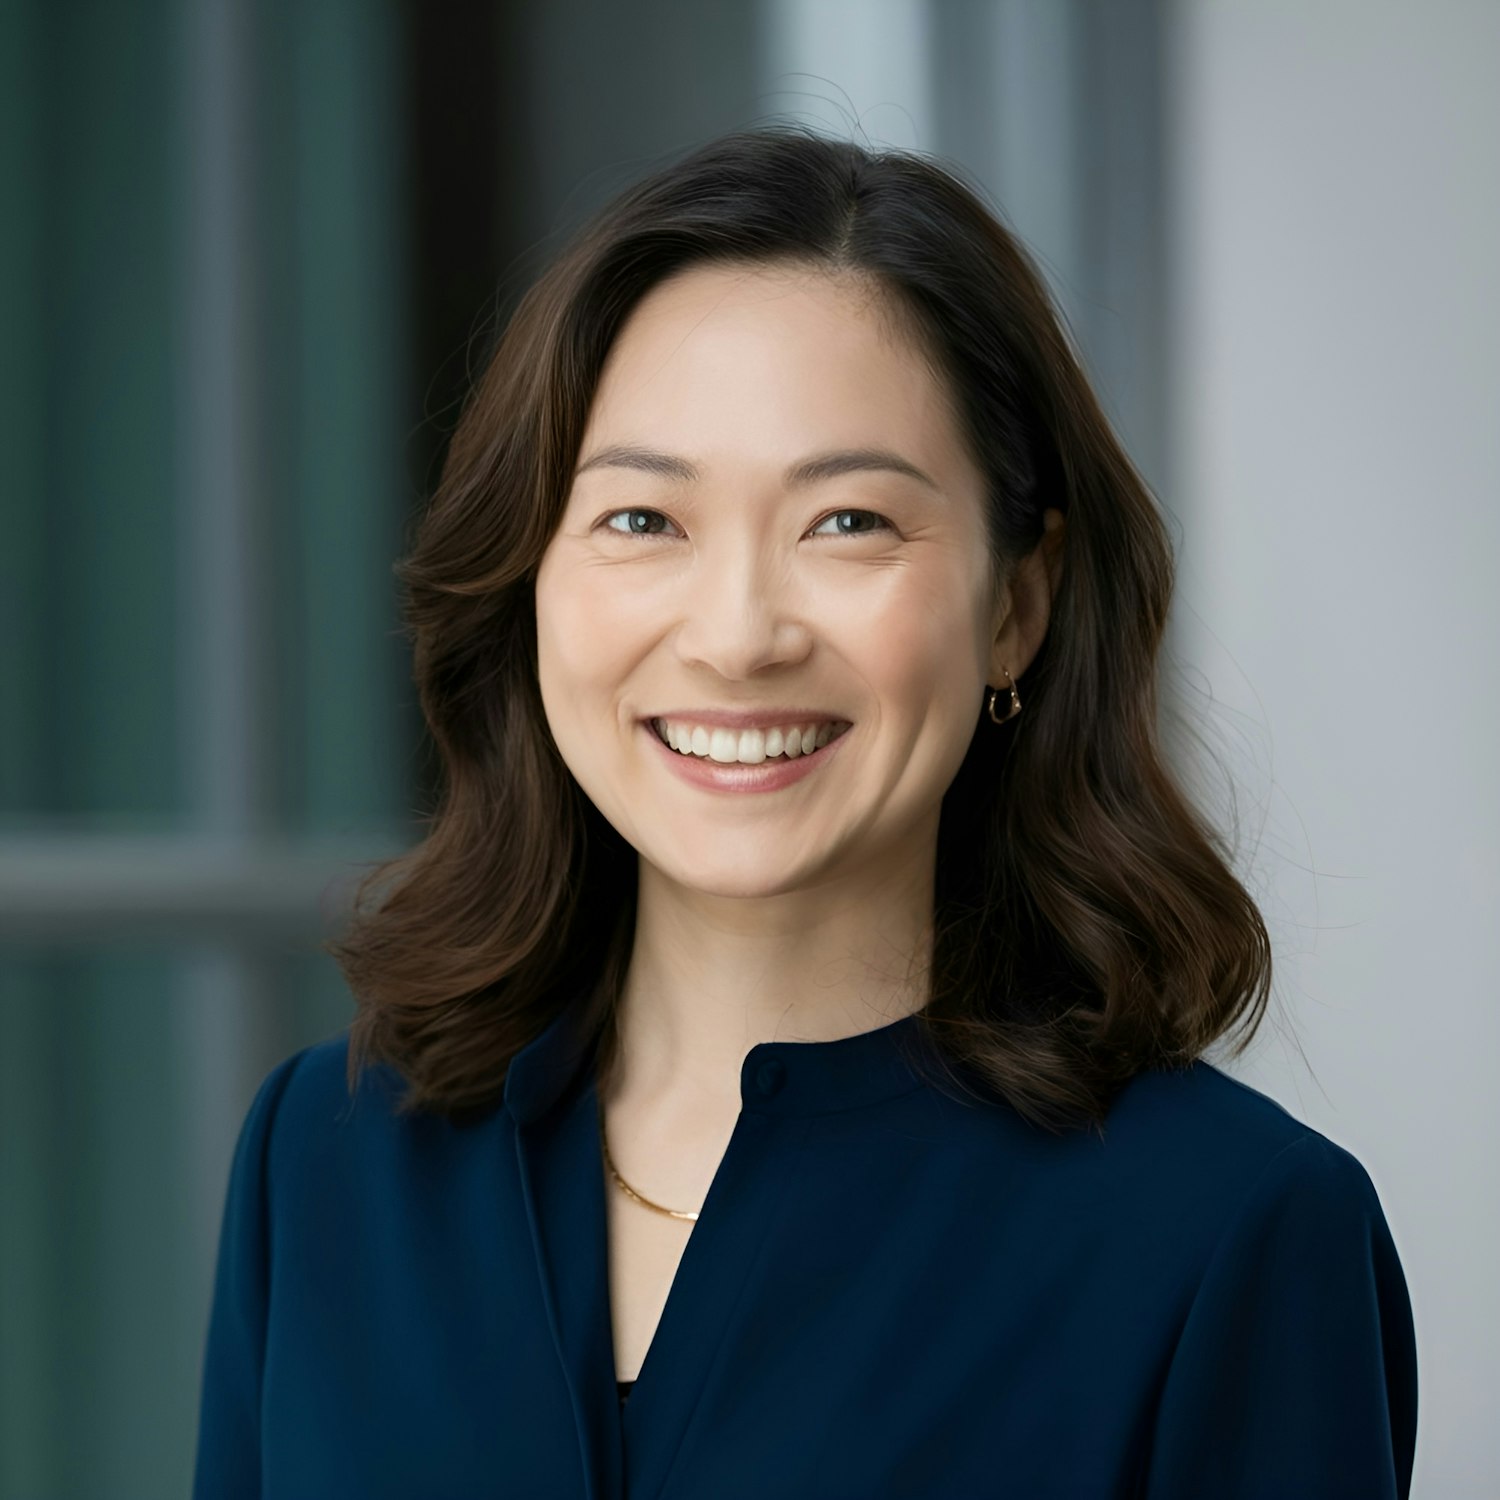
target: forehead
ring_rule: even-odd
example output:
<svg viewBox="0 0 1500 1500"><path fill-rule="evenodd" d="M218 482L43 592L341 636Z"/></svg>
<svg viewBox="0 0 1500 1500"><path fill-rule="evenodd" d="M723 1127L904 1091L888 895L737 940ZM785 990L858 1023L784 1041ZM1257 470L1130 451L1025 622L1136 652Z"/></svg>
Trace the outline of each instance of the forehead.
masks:
<svg viewBox="0 0 1500 1500"><path fill-rule="evenodd" d="M649 289L637 303L628 322L636 324L635 335L640 336L643 325L678 318L697 318L712 310L731 317L736 311L750 316L770 314L777 304L788 304L804 315L811 313L823 322L854 323L887 338L905 331L897 297L868 274L852 270L843 272L795 261L702 263L683 268Z"/></svg>
<svg viewBox="0 0 1500 1500"><path fill-rule="evenodd" d="M678 272L651 288L635 305L611 346L608 363L617 364L665 352L663 346L702 333L703 339L746 344L759 332L772 333L790 350L803 343L816 347L832 336L836 349L855 347L866 353L876 344L892 363L924 365L928 363L914 321L894 295L861 273L834 274L821 268L794 263L702 264ZM805 341L794 337L800 329L807 333Z"/></svg>
<svg viewBox="0 0 1500 1500"><path fill-rule="evenodd" d="M935 372L911 320L890 295L866 277L840 276L802 265L733 265L692 266L652 288L633 309L609 350L590 412L590 437L599 441L676 441L743 454L750 446L810 448L830 442L904 444L938 466L945 451L961 445L947 383Z"/></svg>

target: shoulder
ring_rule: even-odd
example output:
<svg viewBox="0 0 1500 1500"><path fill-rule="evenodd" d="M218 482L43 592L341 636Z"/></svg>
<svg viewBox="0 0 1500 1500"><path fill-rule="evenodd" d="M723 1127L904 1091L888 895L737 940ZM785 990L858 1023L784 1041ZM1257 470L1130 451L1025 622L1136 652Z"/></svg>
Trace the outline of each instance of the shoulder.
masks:
<svg viewBox="0 0 1500 1500"><path fill-rule="evenodd" d="M280 1132L300 1122L306 1122L348 1110L354 1101L347 1084L349 1037L347 1029L330 1038L303 1047L284 1058L264 1076L251 1105L248 1117ZM366 1092L362 1078L360 1092Z"/></svg>
<svg viewBox="0 0 1500 1500"><path fill-rule="evenodd" d="M1320 1146L1338 1155L1342 1149L1267 1095L1201 1059L1183 1068L1146 1070L1127 1081L1115 1095L1101 1128L1080 1126L1064 1132L1050 1132L1025 1122L1007 1103L995 1101L978 1108L943 1091L942 1111L954 1136L969 1139L1056 1180L1076 1174L1096 1185L1104 1177L1130 1194L1149 1190L1154 1182L1171 1192L1194 1182L1196 1198L1206 1192L1234 1196L1249 1185L1280 1153L1299 1145L1315 1154Z"/></svg>
<svg viewBox="0 0 1500 1500"><path fill-rule="evenodd" d="M1202 1060L1183 1069L1147 1071L1130 1080L1117 1095L1100 1131L1081 1128L1058 1135L1031 1127L1004 1104L980 1109L939 1104L947 1170L958 1160L1007 1182L995 1212L1009 1213L1019 1201L1050 1217L1106 1234L1121 1256L1155 1266L1175 1265L1182 1280L1193 1281L1226 1237L1240 1232L1258 1215L1264 1218L1316 1204L1319 1215L1338 1214L1351 1226L1380 1215L1379 1201L1365 1167L1350 1151L1295 1116L1269 1096Z"/></svg>
<svg viewBox="0 0 1500 1500"><path fill-rule="evenodd" d="M1374 1226L1384 1235L1386 1228L1378 1193L1364 1164L1352 1151L1298 1118L1272 1098L1202 1059L1187 1068L1139 1075L1121 1093L1106 1123L1106 1155L1113 1154L1117 1169L1146 1186L1164 1209L1175 1199L1191 1198L1202 1253L1210 1253L1231 1239L1257 1236L1281 1225L1304 1238L1322 1236L1325 1245L1337 1234L1356 1237Z"/></svg>
<svg viewBox="0 0 1500 1500"><path fill-rule="evenodd" d="M1106 1140L1124 1154L1149 1154L1179 1172L1209 1172L1239 1188L1248 1187L1284 1155L1283 1171L1304 1159L1322 1162L1341 1175L1362 1176L1363 1168L1353 1155L1269 1096L1202 1059L1183 1069L1155 1070L1138 1075L1121 1091L1106 1121Z"/></svg>
<svg viewBox="0 0 1500 1500"><path fill-rule="evenodd" d="M1239 1080L1202 1058L1184 1068L1154 1069L1139 1074L1124 1087L1115 1102L1108 1120L1108 1130L1134 1135L1177 1131L1187 1123L1205 1131L1217 1142L1231 1137L1254 1142L1263 1148L1281 1149L1311 1129L1272 1097Z"/></svg>
<svg viewBox="0 0 1500 1500"><path fill-rule="evenodd" d="M381 1062L367 1063L350 1083L350 1038L347 1028L336 1035L298 1050L276 1066L260 1086L247 1131L258 1132L268 1180L275 1195L298 1197L340 1196L365 1190L426 1191L482 1168L511 1127L502 1107L462 1123L422 1109L401 1110L408 1082L394 1066Z"/></svg>
<svg viewBox="0 0 1500 1500"><path fill-rule="evenodd" d="M279 1117L312 1121L331 1117L346 1118L358 1111L391 1112L398 1099L401 1085L399 1078L391 1068L378 1064L362 1070L352 1091L348 1079L350 1036L347 1028L333 1036L304 1047L287 1057L271 1071L261 1088L277 1093L276 1107Z"/></svg>
<svg viewBox="0 0 1500 1500"><path fill-rule="evenodd" d="M382 1063L363 1067L351 1087L348 1075L350 1037L347 1030L295 1051L270 1070L257 1089L243 1132L257 1139L271 1175L279 1179L303 1175L330 1157L390 1149L398 1140L442 1124L420 1116L402 1117L396 1109L406 1085L396 1070Z"/></svg>

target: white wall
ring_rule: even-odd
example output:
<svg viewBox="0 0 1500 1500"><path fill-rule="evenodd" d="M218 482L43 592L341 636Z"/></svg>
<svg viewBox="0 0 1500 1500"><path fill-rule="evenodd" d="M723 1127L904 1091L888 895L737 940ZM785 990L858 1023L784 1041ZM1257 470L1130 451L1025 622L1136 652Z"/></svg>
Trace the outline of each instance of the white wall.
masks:
<svg viewBox="0 0 1500 1500"><path fill-rule="evenodd" d="M1168 30L1172 442L1167 502L1184 527L1176 647L1213 688L1220 748L1244 782L1248 870L1265 898L1280 963L1274 1023L1247 1060L1227 1066L1361 1157L1378 1188L1411 1284L1419 1345L1420 1418L1413 1496L1457 1500L1500 1495L1500 1092L1500 964L1500 588L1500 5L1491 0L1176 0Z"/></svg>

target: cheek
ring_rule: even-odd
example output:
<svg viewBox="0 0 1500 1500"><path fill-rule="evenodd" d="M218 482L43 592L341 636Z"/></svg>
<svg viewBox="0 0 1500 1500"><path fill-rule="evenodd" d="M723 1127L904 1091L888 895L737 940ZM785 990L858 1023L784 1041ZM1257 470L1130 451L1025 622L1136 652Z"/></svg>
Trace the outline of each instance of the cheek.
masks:
<svg viewBox="0 0 1500 1500"><path fill-rule="evenodd" d="M580 705L589 695L589 679L600 670L599 630L591 618L587 593L569 586L568 581L555 575L548 579L539 577L536 596L536 623L539 687L545 713L563 758L578 776L583 769L578 758L587 752L579 742Z"/></svg>
<svg viewBox="0 0 1500 1500"><path fill-rule="evenodd" d="M630 644L635 634L617 590L589 577L587 571L556 567L539 573L536 590L538 661L544 689L560 697L575 691L586 691L592 682L607 683L616 677L618 667L629 658Z"/></svg>
<svg viewBox="0 0 1500 1500"><path fill-rule="evenodd" d="M969 583L958 570L938 570L896 593L858 623L858 638L848 636L846 645L855 654L872 694L883 703L883 738L893 776L890 795L908 806L926 808L950 786L975 733L982 704L985 628L976 599L965 595Z"/></svg>
<svg viewBox="0 0 1500 1500"><path fill-rule="evenodd" d="M605 591L588 588L578 572L554 566L538 574L535 597L539 689L545 716L560 755L585 794L597 806L608 808L607 745L600 731L600 714L606 712L623 669L615 659L622 640L611 627Z"/></svg>
<svg viewBox="0 0 1500 1500"><path fill-rule="evenodd" d="M943 570L921 575L913 572L875 608L845 622L847 646L864 662L871 681L894 699L930 708L961 699L965 714L970 691L983 671L983 628L976 603L969 595L968 580Z"/></svg>

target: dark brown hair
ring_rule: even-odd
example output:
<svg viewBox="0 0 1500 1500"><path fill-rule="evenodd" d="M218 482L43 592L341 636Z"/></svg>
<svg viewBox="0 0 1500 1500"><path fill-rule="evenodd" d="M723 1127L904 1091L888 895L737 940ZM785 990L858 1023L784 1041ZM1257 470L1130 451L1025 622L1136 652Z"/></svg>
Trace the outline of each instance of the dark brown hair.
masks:
<svg viewBox="0 0 1500 1500"><path fill-rule="evenodd" d="M464 1117L497 1105L509 1060L577 993L586 991L603 1035L633 944L637 855L576 785L551 736L538 688L533 580L565 504L592 397L610 344L643 294L674 272L703 263L791 263L869 282L937 364L988 486L987 536L996 579L1040 542L1047 507L1066 516L1061 572L1047 635L1023 682L1025 711L999 727L979 708L975 735L941 809L929 998L919 1023L958 1070L1049 1131L1101 1125L1118 1088L1142 1068L1187 1066L1245 1015L1247 1046L1269 997L1270 957L1266 928L1219 842L1172 778L1159 746L1157 660L1173 582L1172 549L1150 493L1109 426L1030 257L958 173L913 153L868 150L793 125L767 125L717 138L616 196L522 297L465 407L407 556L399 565L421 706L442 764L442 793L419 844L365 876L347 932L330 946L357 1000L348 1053L351 1089L367 1061L390 1062L408 1083L400 1108Z"/></svg>

